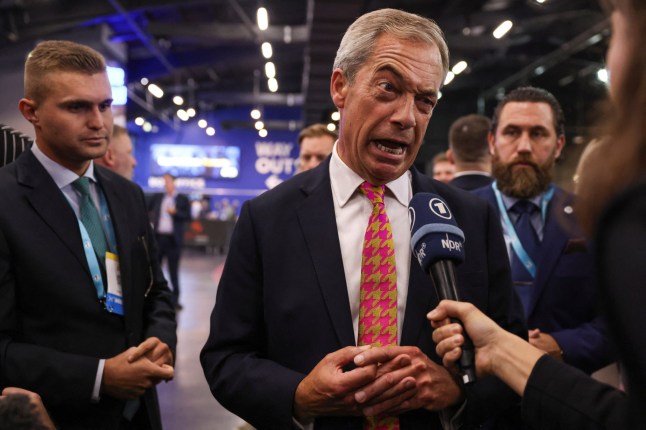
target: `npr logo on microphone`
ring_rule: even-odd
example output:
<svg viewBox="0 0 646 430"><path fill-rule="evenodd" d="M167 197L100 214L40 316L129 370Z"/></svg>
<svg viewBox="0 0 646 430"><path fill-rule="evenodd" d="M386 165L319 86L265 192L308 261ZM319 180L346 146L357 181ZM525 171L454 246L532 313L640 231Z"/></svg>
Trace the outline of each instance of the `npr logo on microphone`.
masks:
<svg viewBox="0 0 646 430"><path fill-rule="evenodd" d="M451 251L455 251L462 252L462 249L463 245L461 242L452 240L448 237L448 233L445 239L441 239L441 243L443 248Z"/></svg>

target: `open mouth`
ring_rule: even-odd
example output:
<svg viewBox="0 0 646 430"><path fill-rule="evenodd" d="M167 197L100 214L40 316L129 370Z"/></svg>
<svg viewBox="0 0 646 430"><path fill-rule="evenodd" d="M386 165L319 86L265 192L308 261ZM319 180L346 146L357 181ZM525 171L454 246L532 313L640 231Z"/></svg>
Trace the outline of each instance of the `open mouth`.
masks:
<svg viewBox="0 0 646 430"><path fill-rule="evenodd" d="M379 140L374 142L379 150L395 155L401 155L404 153L406 145L394 141L386 140Z"/></svg>

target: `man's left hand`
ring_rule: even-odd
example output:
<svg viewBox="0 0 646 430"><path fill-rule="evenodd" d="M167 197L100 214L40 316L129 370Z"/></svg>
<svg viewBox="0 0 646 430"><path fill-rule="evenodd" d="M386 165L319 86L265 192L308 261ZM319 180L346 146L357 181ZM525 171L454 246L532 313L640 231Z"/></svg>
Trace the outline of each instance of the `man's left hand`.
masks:
<svg viewBox="0 0 646 430"><path fill-rule="evenodd" d="M558 360L563 361L562 351L560 346L557 342L554 337L546 333L541 332L540 329L533 329L528 332L529 343L535 347L548 353L552 357Z"/></svg>
<svg viewBox="0 0 646 430"><path fill-rule="evenodd" d="M128 362L130 363L134 362L143 357L145 357L159 366L166 365L173 366L173 357L171 349L166 344L156 337L150 337L136 347L136 348L128 357Z"/></svg>
<svg viewBox="0 0 646 430"><path fill-rule="evenodd" d="M408 410L423 408L433 411L438 411L463 402L463 394L459 385L446 368L435 363L426 356L419 348L410 346L389 346L372 348L359 354L355 359L355 365L363 366L380 363L376 380L355 393L355 398L363 407L364 415L371 416L384 414L389 415L397 415Z"/></svg>

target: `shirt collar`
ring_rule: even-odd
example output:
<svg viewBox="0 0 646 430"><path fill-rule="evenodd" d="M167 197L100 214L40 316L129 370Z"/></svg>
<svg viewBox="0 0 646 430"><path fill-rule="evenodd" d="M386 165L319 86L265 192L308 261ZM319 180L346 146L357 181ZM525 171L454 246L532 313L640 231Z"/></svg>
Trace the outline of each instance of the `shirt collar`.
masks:
<svg viewBox="0 0 646 430"><path fill-rule="evenodd" d="M80 177L76 173L59 164L50 158L41 151L36 141L32 146L32 152L37 159L43 166L55 182L60 189L68 185ZM93 160L91 160L88 168L83 176L88 177L92 182L96 182L94 171Z"/></svg>
<svg viewBox="0 0 646 430"><path fill-rule="evenodd" d="M508 212L512 206L521 199L514 197L508 196L502 193L501 192L502 200ZM543 200L544 192L530 199L525 199L532 202L539 208L541 208L542 198Z"/></svg>
<svg viewBox="0 0 646 430"><path fill-rule="evenodd" d="M348 166L343 162L338 154L337 148L338 140L334 145L330 162L330 177L333 194L337 200L339 207L344 207L359 187L365 180L356 173ZM412 189L411 182L412 176L410 171L385 185L400 204L407 206L412 196Z"/></svg>

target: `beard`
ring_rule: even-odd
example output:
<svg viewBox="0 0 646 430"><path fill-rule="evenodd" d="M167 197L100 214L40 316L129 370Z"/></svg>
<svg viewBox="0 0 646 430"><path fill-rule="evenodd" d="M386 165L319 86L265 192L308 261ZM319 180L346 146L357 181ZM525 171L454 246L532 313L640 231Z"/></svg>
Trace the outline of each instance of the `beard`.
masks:
<svg viewBox="0 0 646 430"><path fill-rule="evenodd" d="M551 172L554 164L555 158L553 153L543 164L537 164L529 154L522 154L517 157L508 163L502 162L497 152L493 155L492 162L492 173L497 182L497 187L503 194L520 199L527 199L532 198L546 191L552 180ZM526 167L515 167L519 164L524 164Z"/></svg>

